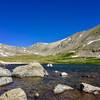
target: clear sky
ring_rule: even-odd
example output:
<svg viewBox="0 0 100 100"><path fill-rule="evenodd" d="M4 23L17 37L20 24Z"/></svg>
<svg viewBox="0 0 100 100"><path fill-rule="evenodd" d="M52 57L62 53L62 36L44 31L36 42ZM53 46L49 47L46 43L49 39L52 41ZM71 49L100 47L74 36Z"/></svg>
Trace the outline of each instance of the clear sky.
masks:
<svg viewBox="0 0 100 100"><path fill-rule="evenodd" d="M0 43L8 44L18 46L27 46L37 42L51 42L65 38L75 32L85 30L100 24L100 0L0 0Z"/></svg>

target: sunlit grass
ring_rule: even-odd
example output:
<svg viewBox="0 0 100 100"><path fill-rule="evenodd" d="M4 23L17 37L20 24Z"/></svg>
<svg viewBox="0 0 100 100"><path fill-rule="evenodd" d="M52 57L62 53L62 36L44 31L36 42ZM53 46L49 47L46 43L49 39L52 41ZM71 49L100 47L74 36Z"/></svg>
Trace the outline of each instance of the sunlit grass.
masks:
<svg viewBox="0 0 100 100"><path fill-rule="evenodd" d="M56 63L59 64L57 63L70 64L100 64L100 58L95 58L91 57L87 58L84 57L80 58L72 58L71 55L73 54L69 53L71 54L67 53L69 54L61 54L54 56L45 56L31 55L24 55L9 57L4 57L0 58L0 60L2 60L8 62L30 62L37 61L41 63Z"/></svg>

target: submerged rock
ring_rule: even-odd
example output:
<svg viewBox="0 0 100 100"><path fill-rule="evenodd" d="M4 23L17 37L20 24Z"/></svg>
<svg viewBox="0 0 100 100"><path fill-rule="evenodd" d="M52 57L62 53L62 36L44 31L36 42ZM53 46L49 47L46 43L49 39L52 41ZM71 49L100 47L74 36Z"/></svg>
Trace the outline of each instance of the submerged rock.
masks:
<svg viewBox="0 0 100 100"><path fill-rule="evenodd" d="M10 83L14 81L13 80L11 77L1 77L0 80L0 86L2 86Z"/></svg>
<svg viewBox="0 0 100 100"><path fill-rule="evenodd" d="M58 94L63 92L67 90L72 90L73 88L69 86L61 84L59 84L53 89L55 90L53 90L55 94Z"/></svg>
<svg viewBox="0 0 100 100"><path fill-rule="evenodd" d="M11 76L11 72L7 69L0 67L0 77L2 77Z"/></svg>
<svg viewBox="0 0 100 100"><path fill-rule="evenodd" d="M68 73L64 72L63 71L60 75L63 77L67 77L68 75Z"/></svg>
<svg viewBox="0 0 100 100"><path fill-rule="evenodd" d="M14 75L12 76L21 77L27 77L32 76L45 77L43 76L48 75L48 73L43 67L40 63L34 62L32 63L28 64L30 65L20 66L14 69L12 74Z"/></svg>
<svg viewBox="0 0 100 100"><path fill-rule="evenodd" d="M20 88L15 88L17 89L13 89L11 90L6 92L0 96L0 100L27 100L27 97L25 92Z"/></svg>
<svg viewBox="0 0 100 100"><path fill-rule="evenodd" d="M89 84L85 83L81 83L80 86L80 90L84 91L85 92L96 94L99 94L100 90L100 87L93 86Z"/></svg>

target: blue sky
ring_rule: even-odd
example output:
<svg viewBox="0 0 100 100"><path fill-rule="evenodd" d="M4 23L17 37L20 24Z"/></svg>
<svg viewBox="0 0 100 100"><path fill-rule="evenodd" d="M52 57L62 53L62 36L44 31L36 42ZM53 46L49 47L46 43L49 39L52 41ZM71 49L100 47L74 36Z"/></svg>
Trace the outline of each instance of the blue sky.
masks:
<svg viewBox="0 0 100 100"><path fill-rule="evenodd" d="M34 43L39 42L51 42L59 40L65 38L70 35L76 32L88 29L100 24L100 0L0 0L0 43L1 43L18 46L28 46Z"/></svg>

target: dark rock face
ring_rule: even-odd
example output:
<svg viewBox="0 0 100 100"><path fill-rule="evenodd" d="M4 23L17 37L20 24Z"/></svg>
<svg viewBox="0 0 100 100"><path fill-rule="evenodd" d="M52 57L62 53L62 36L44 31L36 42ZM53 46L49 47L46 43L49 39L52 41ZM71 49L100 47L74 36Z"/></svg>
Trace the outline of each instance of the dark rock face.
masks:
<svg viewBox="0 0 100 100"><path fill-rule="evenodd" d="M80 91L83 91L84 87L84 85L82 84L80 84Z"/></svg>

